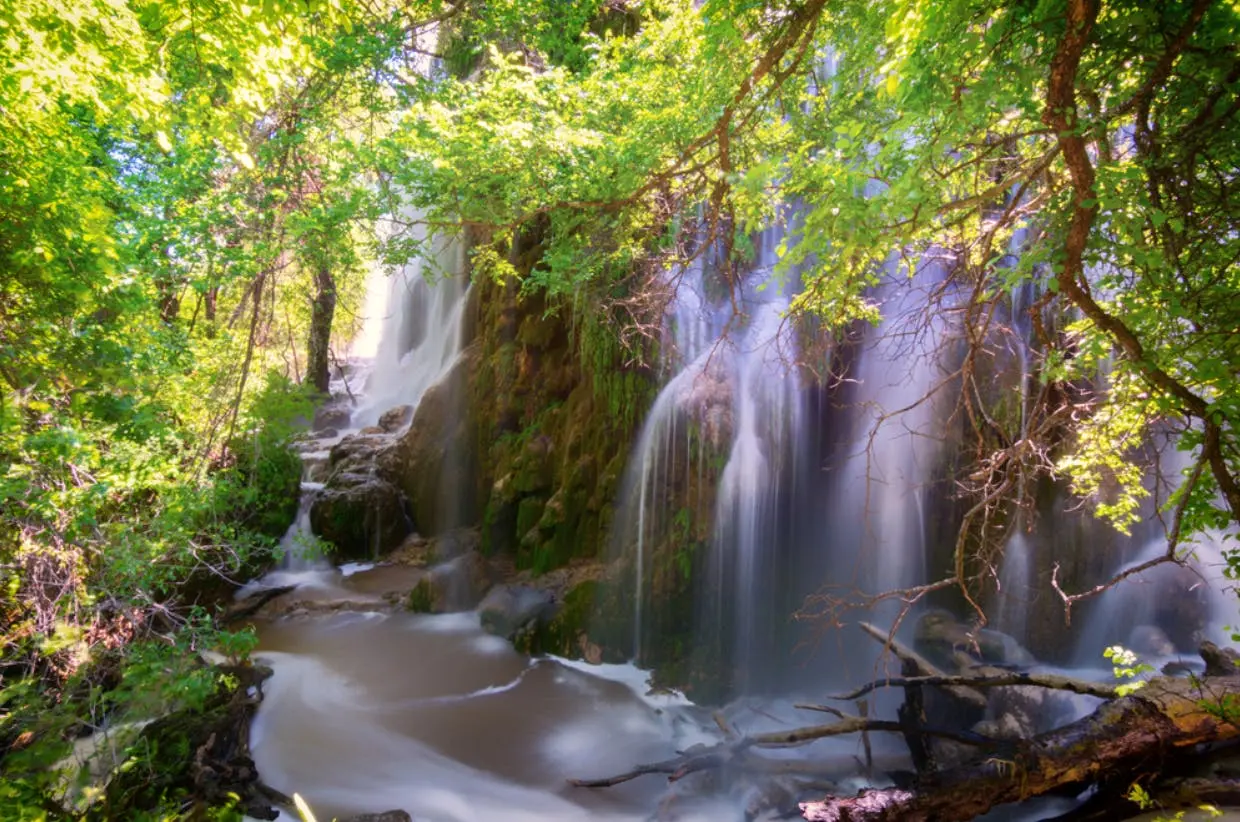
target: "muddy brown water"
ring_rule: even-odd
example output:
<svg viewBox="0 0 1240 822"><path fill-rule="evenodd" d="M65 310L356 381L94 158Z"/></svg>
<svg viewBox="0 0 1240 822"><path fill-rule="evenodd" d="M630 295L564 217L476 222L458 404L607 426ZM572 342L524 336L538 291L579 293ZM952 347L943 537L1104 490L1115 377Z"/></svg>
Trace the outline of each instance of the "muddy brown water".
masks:
<svg viewBox="0 0 1240 822"><path fill-rule="evenodd" d="M287 616L259 624L258 657L273 668L252 733L253 756L265 782L284 792L302 794L321 819L401 808L421 822L471 822L486 820L646 819L667 786L657 775L606 790L573 788L566 779L624 772L638 763L667 758L694 742L711 740L703 731L703 713L680 698L645 696L644 674L631 666L592 666L521 656L506 641L483 633L475 613L424 615L357 610ZM369 572L346 578L322 571L316 584L306 584L297 596L322 602L376 599L383 586ZM300 572L306 582L315 572Z"/></svg>

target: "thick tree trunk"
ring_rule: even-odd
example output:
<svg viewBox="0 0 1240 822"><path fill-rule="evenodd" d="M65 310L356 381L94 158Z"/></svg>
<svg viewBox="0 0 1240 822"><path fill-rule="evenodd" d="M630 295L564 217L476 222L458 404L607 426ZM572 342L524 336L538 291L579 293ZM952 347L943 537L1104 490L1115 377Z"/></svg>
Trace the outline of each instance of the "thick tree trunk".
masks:
<svg viewBox="0 0 1240 822"><path fill-rule="evenodd" d="M329 357L329 348L333 321L337 297L335 283L329 268L324 264L319 267L315 274L316 294L313 300L308 345L306 378L313 384L318 392L325 395L329 393L330 368Z"/></svg>
<svg viewBox="0 0 1240 822"><path fill-rule="evenodd" d="M946 822L971 819L1001 804L1024 800L1070 786L1084 786L1104 779L1157 772L1170 757L1201 744L1240 741L1240 713L1234 703L1240 696L1240 675L1231 672L1226 676L1197 679L1159 678L1134 694L1103 704L1090 716L1030 740L1014 742L963 765L925 777L911 790L893 788L865 791L854 797L833 797L801 805L805 819L816 822L885 822L927 820Z"/></svg>

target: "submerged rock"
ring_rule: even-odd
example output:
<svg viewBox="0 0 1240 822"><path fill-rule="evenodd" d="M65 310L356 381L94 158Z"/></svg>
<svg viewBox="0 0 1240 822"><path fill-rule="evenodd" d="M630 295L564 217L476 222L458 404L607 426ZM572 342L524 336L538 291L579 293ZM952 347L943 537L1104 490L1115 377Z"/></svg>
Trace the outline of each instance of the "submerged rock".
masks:
<svg viewBox="0 0 1240 822"><path fill-rule="evenodd" d="M392 408L383 413L378 419L378 427L386 432L397 433L407 425L413 416L413 405L401 405Z"/></svg>

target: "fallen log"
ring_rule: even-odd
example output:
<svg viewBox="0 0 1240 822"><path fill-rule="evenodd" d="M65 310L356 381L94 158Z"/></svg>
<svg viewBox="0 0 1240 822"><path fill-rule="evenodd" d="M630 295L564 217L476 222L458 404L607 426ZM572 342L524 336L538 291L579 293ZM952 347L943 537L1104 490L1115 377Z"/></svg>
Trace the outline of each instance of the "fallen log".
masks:
<svg viewBox="0 0 1240 822"><path fill-rule="evenodd" d="M880 643L902 663L902 675L906 677L930 677L943 678L948 676L945 672L918 653L893 637L891 633L866 622L859 622L859 626L862 631ZM942 689L960 704L979 710L985 710L988 698L980 691L964 685L949 685Z"/></svg>
<svg viewBox="0 0 1240 822"><path fill-rule="evenodd" d="M912 789L870 789L852 797L832 797L800 804L805 819L815 822L929 822L954 822L972 819L1001 804L1024 800L1069 786L1082 786L1106 779L1159 771L1173 754L1186 752L1199 745L1239 741L1240 675L1234 674L1203 679L1158 678L1131 695L1104 703L1092 715L1029 740L1010 741L980 757L953 768L923 776Z"/></svg>
<svg viewBox="0 0 1240 822"><path fill-rule="evenodd" d="M709 746L698 745L671 759L640 765L624 773L605 778L568 780L572 786L593 788L610 787L645 775L666 774L670 783L696 772L716 769L737 764L741 770L770 770L769 760L746 758L748 750L754 748L782 748L799 746L825 738L856 733L885 732L920 735L944 738L970 745L984 745L995 741L967 731L910 726L901 721L881 720L847 715L831 710L841 717L840 722L758 734Z"/></svg>

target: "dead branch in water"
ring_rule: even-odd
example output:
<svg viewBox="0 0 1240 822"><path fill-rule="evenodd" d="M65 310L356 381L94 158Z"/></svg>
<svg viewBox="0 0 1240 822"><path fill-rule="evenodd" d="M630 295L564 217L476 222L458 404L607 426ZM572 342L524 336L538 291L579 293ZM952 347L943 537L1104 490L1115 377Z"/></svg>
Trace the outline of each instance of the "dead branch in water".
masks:
<svg viewBox="0 0 1240 822"><path fill-rule="evenodd" d="M1058 675L1016 672L1002 674L954 675L895 677L876 680L847 693L827 696L827 699L845 701L854 700L878 688L887 687L932 686L966 686L970 688L981 688L1011 686L1029 686L1064 691L1106 699L1114 698L1117 694L1114 687Z"/></svg>

